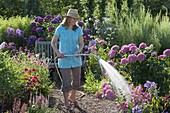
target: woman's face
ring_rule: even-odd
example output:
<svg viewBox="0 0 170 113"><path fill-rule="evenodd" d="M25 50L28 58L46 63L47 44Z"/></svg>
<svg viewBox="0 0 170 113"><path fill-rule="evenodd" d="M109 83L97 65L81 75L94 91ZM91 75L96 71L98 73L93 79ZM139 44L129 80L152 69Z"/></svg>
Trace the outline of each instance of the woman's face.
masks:
<svg viewBox="0 0 170 113"><path fill-rule="evenodd" d="M70 19L70 25L75 25L78 19L76 18L70 17L69 21Z"/></svg>

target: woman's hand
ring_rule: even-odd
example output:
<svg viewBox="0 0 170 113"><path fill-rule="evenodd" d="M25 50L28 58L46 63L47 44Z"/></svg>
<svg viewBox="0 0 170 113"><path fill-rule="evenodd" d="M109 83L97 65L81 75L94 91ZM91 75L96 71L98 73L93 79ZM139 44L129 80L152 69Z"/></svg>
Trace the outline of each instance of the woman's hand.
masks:
<svg viewBox="0 0 170 113"><path fill-rule="evenodd" d="M57 57L60 58L64 58L64 54L59 52L58 54L57 52Z"/></svg>

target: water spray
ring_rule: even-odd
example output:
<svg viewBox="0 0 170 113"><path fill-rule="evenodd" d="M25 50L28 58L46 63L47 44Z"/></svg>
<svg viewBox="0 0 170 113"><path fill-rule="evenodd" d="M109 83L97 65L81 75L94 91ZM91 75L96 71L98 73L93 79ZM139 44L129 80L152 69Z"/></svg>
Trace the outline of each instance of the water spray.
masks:
<svg viewBox="0 0 170 113"><path fill-rule="evenodd" d="M118 96L125 97L126 101L130 102L131 100L131 94L130 89L128 84L124 78L115 68L105 61L98 56L94 54L76 54L72 55L64 55L65 57L80 56L91 56L95 57L98 61L100 65L101 66L102 66L108 74L110 80L113 87L113 88L117 94ZM56 68L57 71L61 81L62 81L62 80L61 76L57 67L56 60L57 57L55 57L54 61Z"/></svg>

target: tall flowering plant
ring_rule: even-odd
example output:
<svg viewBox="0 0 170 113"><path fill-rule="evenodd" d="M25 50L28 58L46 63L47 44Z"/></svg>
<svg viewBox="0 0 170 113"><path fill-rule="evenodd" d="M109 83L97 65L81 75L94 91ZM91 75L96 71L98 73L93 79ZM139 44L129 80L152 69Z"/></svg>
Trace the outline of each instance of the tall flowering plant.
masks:
<svg viewBox="0 0 170 113"><path fill-rule="evenodd" d="M19 48L21 46L22 47L26 46L26 40L25 31L22 29L18 29L20 28L15 29L11 27L8 27L7 30L6 42L8 43L11 42L15 43L17 48Z"/></svg>

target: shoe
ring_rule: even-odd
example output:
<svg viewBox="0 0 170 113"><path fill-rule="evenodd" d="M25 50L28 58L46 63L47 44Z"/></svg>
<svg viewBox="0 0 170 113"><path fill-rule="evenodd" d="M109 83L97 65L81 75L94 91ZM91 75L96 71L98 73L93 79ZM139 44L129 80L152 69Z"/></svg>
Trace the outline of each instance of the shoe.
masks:
<svg viewBox="0 0 170 113"><path fill-rule="evenodd" d="M64 106L65 109L69 111L72 111L73 109L69 104L68 106Z"/></svg>
<svg viewBox="0 0 170 113"><path fill-rule="evenodd" d="M69 100L68 98L69 102L74 103L72 104L76 107L79 107L79 105L77 101L74 101L70 99Z"/></svg>

